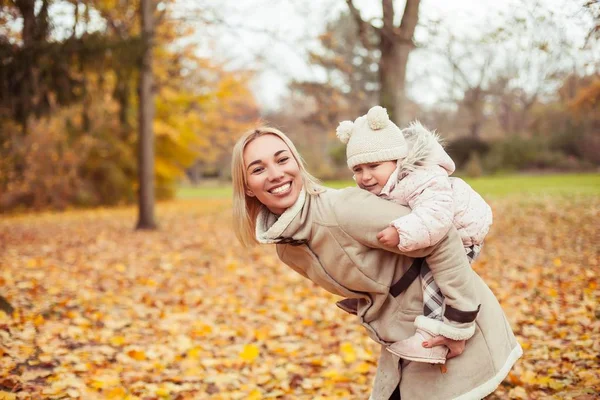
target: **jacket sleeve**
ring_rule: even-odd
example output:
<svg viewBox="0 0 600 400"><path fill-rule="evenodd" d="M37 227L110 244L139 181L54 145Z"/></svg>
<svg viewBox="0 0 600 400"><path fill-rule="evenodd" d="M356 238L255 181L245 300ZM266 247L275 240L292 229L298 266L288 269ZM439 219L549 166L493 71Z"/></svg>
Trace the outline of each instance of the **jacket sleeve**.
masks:
<svg viewBox="0 0 600 400"><path fill-rule="evenodd" d="M445 235L453 224L454 207L451 184L446 174L432 172L425 170L417 170L404 179L408 182L403 182L402 189L409 190L407 200L412 212L408 215L403 216L392 221L391 225L397 229L399 236L399 250L404 251L410 251L431 246L439 242Z"/></svg>
<svg viewBox="0 0 600 400"><path fill-rule="evenodd" d="M427 322L433 321L432 326L428 326L433 332L454 340L468 339L475 333L475 319L478 313L480 303L477 295L475 274L471 268L463 248L462 242L455 228L451 227L441 240L435 245L412 251L402 251L396 247L385 247L376 238L377 233L387 226L390 220L399 215L407 215L411 212L409 208L379 198L361 189L354 188L348 189L334 205L334 209L339 227L358 242L370 248L381 249L415 258L425 257L437 283L445 297L445 312L443 321L436 321L426 318ZM424 318L417 318L416 324Z"/></svg>

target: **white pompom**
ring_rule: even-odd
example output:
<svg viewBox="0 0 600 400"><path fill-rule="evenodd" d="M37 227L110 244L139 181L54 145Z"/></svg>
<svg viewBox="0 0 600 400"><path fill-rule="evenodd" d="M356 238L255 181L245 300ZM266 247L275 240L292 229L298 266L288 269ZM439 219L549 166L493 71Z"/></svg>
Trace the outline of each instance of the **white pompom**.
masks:
<svg viewBox="0 0 600 400"><path fill-rule="evenodd" d="M367 119L370 127L374 130L378 130L383 128L387 126L390 120L386 109L380 106L374 106L368 111L367 115Z"/></svg>
<svg viewBox="0 0 600 400"><path fill-rule="evenodd" d="M345 121L341 121L336 130L336 135L341 142L345 144L347 144L352 134L352 132L354 125L352 121L347 120Z"/></svg>

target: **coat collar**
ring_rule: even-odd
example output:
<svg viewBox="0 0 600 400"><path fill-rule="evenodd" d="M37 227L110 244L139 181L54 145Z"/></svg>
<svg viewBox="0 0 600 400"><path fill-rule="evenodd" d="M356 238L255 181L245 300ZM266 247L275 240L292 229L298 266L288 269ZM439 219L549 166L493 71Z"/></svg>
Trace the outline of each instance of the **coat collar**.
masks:
<svg viewBox="0 0 600 400"><path fill-rule="evenodd" d="M295 219L303 208L307 197L303 187L295 203L282 214L278 216L270 212L264 205L257 216L255 235L258 242L262 244L267 244L278 243L282 238L284 231L289 227L291 222ZM293 231L289 236L294 233Z"/></svg>

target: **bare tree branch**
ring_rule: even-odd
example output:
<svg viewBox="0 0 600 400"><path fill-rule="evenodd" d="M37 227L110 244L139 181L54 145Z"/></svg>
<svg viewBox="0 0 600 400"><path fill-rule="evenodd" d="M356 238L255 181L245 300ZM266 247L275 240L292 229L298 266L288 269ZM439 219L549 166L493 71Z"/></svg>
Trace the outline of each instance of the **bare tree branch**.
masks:
<svg viewBox="0 0 600 400"><path fill-rule="evenodd" d="M403 42L413 44L413 37L418 21L418 16L419 10L420 0L407 0L401 22L396 34L400 37Z"/></svg>
<svg viewBox="0 0 600 400"><path fill-rule="evenodd" d="M360 40L363 45L366 49L371 49L375 46L369 41L368 36L368 31L373 28L375 31L379 31L379 28L374 27L373 25L363 20L358 9L354 6L353 0L345 0L348 6L351 14L355 20L358 28L358 32Z"/></svg>
<svg viewBox="0 0 600 400"><path fill-rule="evenodd" d="M394 28L394 11L393 0L382 0L383 22L383 30L393 32Z"/></svg>
<svg viewBox="0 0 600 400"><path fill-rule="evenodd" d="M73 14L74 19L71 36L71 38L75 38L76 36L76 29L79 22L79 1L75 1L74 4L74 16Z"/></svg>

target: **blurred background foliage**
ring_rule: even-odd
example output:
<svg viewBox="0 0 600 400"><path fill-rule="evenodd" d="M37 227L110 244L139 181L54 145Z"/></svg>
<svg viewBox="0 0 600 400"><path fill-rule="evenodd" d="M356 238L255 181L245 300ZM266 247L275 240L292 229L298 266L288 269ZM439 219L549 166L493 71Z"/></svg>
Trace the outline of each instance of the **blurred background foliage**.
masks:
<svg viewBox="0 0 600 400"><path fill-rule="evenodd" d="M416 33L405 38L406 18L388 32L409 53L427 55L431 61L418 66L416 74L401 76L400 68L385 72L401 80L402 102L402 115L393 115L400 125L416 118L442 135L461 175L477 176L509 172L560 172L597 171L600 164L600 75L598 49L600 12L597 2L572 0L581 12L560 16L542 1L521 1L513 11L485 17L494 22L474 21L481 28L463 33L450 29L445 19L425 19L413 12ZM17 0L0 2L0 211L134 203L137 191L137 86L139 58L141 53L139 1L91 0ZM382 94L382 56L386 56L385 17L368 22L351 0L338 16L327 21L307 55L307 62L320 73L320 79L292 79L277 107L266 107L257 101L256 91L269 90L269 86L253 84L262 67L231 67L217 51L197 51L201 44L209 50L219 35L198 39L199 26L244 31L244 27L228 26L216 7L204 2L195 9L193 16L182 17L177 0L157 2L154 53L155 116L153 125L156 146L155 175L157 198L171 198L179 185L198 184L208 179L229 180L229 149L240 133L265 121L284 130L294 139L314 174L326 180L351 178L345 163L345 149L335 138L335 126L344 119L354 119L385 99ZM578 38L564 33L563 18L587 21L585 37ZM428 7L428 2L411 0L406 4ZM397 7L394 21L400 20L401 8ZM435 102L421 100L433 93ZM382 0L383 9L392 2Z"/></svg>

